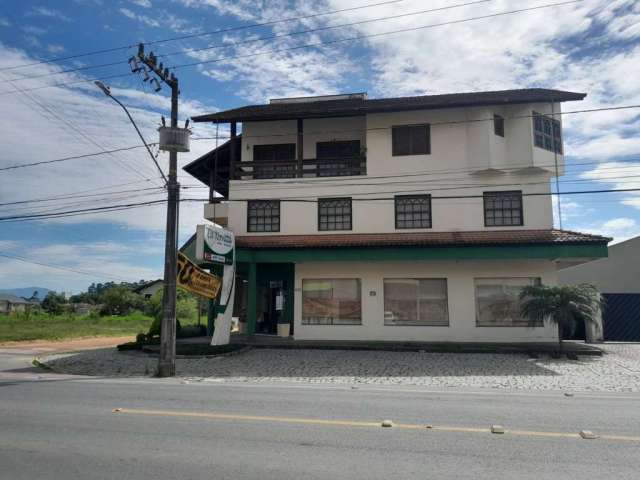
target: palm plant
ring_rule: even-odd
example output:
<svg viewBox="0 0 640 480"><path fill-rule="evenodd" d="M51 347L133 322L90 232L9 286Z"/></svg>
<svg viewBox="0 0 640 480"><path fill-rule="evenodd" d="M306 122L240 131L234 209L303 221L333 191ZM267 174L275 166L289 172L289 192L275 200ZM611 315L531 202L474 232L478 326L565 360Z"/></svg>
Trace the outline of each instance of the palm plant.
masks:
<svg viewBox="0 0 640 480"><path fill-rule="evenodd" d="M575 331L577 322L594 323L598 321L603 304L602 298L595 286L588 284L580 284L578 285L544 286L529 286L522 289L520 295L521 315L528 319L530 325L540 325L546 320L556 323L558 330L559 351L563 350L563 330Z"/></svg>

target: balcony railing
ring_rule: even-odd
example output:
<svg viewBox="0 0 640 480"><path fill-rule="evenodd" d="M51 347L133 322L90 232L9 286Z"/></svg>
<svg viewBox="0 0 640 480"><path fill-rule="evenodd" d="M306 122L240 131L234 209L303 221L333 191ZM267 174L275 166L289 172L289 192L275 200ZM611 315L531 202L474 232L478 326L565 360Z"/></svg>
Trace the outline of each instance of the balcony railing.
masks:
<svg viewBox="0 0 640 480"><path fill-rule="evenodd" d="M352 176L366 175L366 157L362 156L349 157L295 160L264 161L248 161L238 162L235 166L234 179L243 180L266 179L278 179L306 177L317 177Z"/></svg>

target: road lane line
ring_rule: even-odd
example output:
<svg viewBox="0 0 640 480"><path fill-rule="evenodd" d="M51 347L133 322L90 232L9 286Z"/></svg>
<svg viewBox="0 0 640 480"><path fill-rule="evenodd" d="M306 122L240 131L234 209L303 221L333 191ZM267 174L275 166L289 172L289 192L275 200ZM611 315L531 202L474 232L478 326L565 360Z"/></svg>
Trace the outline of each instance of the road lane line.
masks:
<svg viewBox="0 0 640 480"><path fill-rule="evenodd" d="M216 420L245 421L253 421L279 423L335 426L358 427L380 427L380 422L373 422L350 420L334 420L310 418L268 416L233 414L229 414L210 412L192 412L161 410L114 408L113 413L136 415L202 418ZM422 424L414 424L394 423L393 429L400 429L467 433L484 433L491 434L491 428L455 426L442 426ZM571 438L580 439L579 433L567 432L550 432L527 430L515 430L505 429L505 436L511 435L537 437ZM621 441L640 442L640 436L631 436L607 434L598 435L598 438L615 441Z"/></svg>

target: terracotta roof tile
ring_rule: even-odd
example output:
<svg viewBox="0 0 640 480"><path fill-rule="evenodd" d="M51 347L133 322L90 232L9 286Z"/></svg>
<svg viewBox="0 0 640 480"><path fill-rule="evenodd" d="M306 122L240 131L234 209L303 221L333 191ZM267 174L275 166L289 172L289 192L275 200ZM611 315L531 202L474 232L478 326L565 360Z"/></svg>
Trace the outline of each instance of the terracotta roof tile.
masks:
<svg viewBox="0 0 640 480"><path fill-rule="evenodd" d="M416 246L434 247L443 246L480 246L503 245L556 244L607 244L611 239L606 237L595 235L563 230L503 230L499 231L468 231L446 232L395 233L373 234L327 234L305 235L259 235L237 236L236 243L238 248L324 248L359 247Z"/></svg>

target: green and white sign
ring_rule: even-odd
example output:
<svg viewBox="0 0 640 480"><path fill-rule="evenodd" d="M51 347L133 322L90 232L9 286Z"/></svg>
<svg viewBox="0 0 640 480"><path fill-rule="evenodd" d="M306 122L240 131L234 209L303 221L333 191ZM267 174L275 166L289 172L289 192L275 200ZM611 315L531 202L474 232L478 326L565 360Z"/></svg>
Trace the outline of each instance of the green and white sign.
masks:
<svg viewBox="0 0 640 480"><path fill-rule="evenodd" d="M235 238L233 232L216 225L198 225L196 232L196 258L199 262L203 262L223 265L222 284L219 297L219 305L222 309L218 314L214 322L214 333L211 341L211 345L223 345L229 343L233 310L235 283Z"/></svg>
<svg viewBox="0 0 640 480"><path fill-rule="evenodd" d="M212 225L198 225L196 235L196 259L200 261L225 265L233 265L234 261L234 255L235 241L233 232L218 226Z"/></svg>

